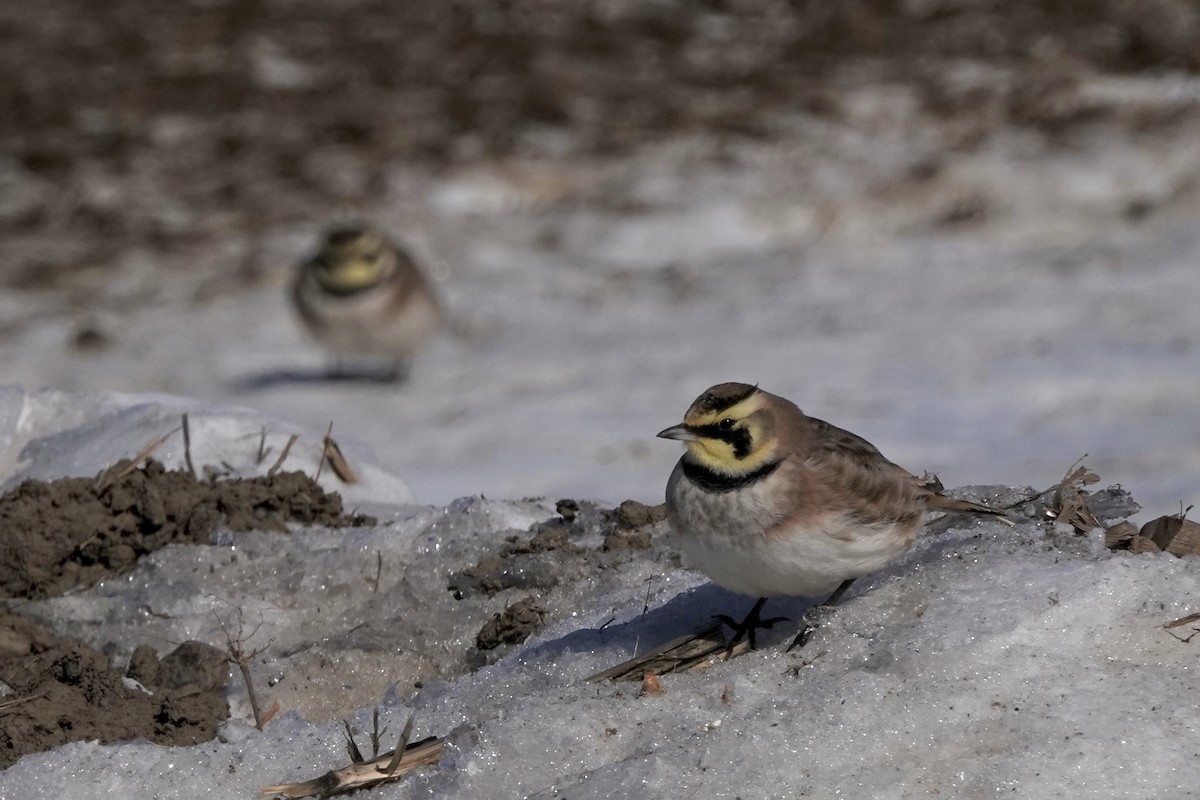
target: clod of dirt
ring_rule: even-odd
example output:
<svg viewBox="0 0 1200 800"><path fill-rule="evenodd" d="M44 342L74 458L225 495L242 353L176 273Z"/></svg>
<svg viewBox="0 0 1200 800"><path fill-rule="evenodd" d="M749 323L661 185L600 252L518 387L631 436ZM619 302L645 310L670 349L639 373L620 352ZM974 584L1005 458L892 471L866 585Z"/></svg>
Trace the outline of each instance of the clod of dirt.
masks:
<svg viewBox="0 0 1200 800"><path fill-rule="evenodd" d="M649 549L652 544L651 534L647 531L618 530L606 535L601 549L605 551L630 550L642 550Z"/></svg>
<svg viewBox="0 0 1200 800"><path fill-rule="evenodd" d="M666 518L665 504L654 506L649 506L634 500L626 500L619 505L616 510L617 520L621 525L630 528L640 528L655 524Z"/></svg>
<svg viewBox="0 0 1200 800"><path fill-rule="evenodd" d="M480 651L492 650L504 644L519 644L540 629L545 612L537 606L532 598L525 598L506 607L503 612L495 614L492 619L485 623L476 637L476 645Z"/></svg>
<svg viewBox="0 0 1200 800"><path fill-rule="evenodd" d="M266 477L199 480L185 471L167 471L161 463L151 460L145 466L123 474L129 463L121 462L95 478L65 478L52 481L27 480L0 497L0 595L29 598L57 595L78 586L86 586L133 566L139 557L174 542L207 543L220 525L236 532L252 530L286 531L287 522L336 527L376 524L372 517L344 515L340 495L326 492L313 480L299 471Z"/></svg>
<svg viewBox="0 0 1200 800"><path fill-rule="evenodd" d="M573 522L579 510L579 506L576 501L569 499L560 499L556 505L556 510L567 524Z"/></svg>
<svg viewBox="0 0 1200 800"><path fill-rule="evenodd" d="M143 737L161 745L186 746L208 741L215 736L217 724L229 716L228 706L219 685L200 689L194 683L178 691L165 688L155 681L141 681L153 694L128 686L103 654L81 643L59 639L29 620L3 613L0 617L0 639L4 644L0 657L0 670L12 692L0 705L0 768L6 767L27 753L39 752L71 741L96 740L105 743Z"/></svg>
<svg viewBox="0 0 1200 800"><path fill-rule="evenodd" d="M221 690L229 681L229 657L227 653L203 642L191 640L183 643L159 660L153 648L143 645L136 649L126 673L131 678L149 687L159 687L169 690L213 691Z"/></svg>
<svg viewBox="0 0 1200 800"><path fill-rule="evenodd" d="M531 594L530 598L513 603L482 626L476 637L476 649L467 656L467 667L475 669L503 656L502 647L520 643L550 620L550 614L535 605L532 598L549 598L560 585L568 587L580 581L596 581L634 561L648 559L656 541L649 527L666 518L663 506L651 507L629 500L616 509L604 508L594 503L563 500L556 505L557 516L532 524L525 535L506 535L494 553L449 576L448 587L458 601L478 594L490 597L512 588Z"/></svg>

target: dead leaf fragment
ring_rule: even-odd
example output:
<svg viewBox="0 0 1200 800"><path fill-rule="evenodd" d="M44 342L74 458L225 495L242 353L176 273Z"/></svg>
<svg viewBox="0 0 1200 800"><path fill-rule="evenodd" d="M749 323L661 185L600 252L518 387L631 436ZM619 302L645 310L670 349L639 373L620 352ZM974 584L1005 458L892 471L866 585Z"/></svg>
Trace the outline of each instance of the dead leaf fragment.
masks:
<svg viewBox="0 0 1200 800"><path fill-rule="evenodd" d="M638 695L640 697L650 695L656 695L663 694L664 690L654 672L646 672L643 677L642 683Z"/></svg>
<svg viewBox="0 0 1200 800"><path fill-rule="evenodd" d="M1051 500L1049 515L1061 522L1069 524L1080 534L1085 534L1099 527L1099 523L1089 510L1087 502L1088 493L1084 487L1099 482L1099 475L1077 461L1067 473L1056 489Z"/></svg>
<svg viewBox="0 0 1200 800"><path fill-rule="evenodd" d="M1200 523L1185 519L1186 510L1180 514L1159 517L1145 524L1139 533L1140 536L1152 540L1158 549L1167 551L1177 556L1194 555L1200 554Z"/></svg>

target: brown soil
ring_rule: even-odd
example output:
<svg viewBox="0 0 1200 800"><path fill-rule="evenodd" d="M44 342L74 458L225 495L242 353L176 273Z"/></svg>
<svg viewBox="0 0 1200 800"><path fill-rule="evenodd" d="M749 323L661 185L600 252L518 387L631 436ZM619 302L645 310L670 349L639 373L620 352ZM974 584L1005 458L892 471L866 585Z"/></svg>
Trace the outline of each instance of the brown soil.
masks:
<svg viewBox="0 0 1200 800"><path fill-rule="evenodd" d="M90 584L133 567L139 557L171 543L207 543L219 525L233 530L286 530L287 522L335 527L376 524L372 517L344 515L340 495L326 492L304 473L282 473L266 478L200 480L152 461L126 473L127 463L118 464L96 477L24 482L0 497L0 595L18 598L45 597ZM0 769L23 755L77 740L116 741L142 737L164 745L189 745L209 740L230 712L222 690L228 675L228 659L224 653L200 642L185 642L160 660L150 646L139 647L131 660L128 675L154 693L127 686L107 656L81 643L60 639L30 620L0 611L0 678L10 691L0 701Z"/></svg>
<svg viewBox="0 0 1200 800"><path fill-rule="evenodd" d="M214 648L188 641L160 661L151 654L143 653L136 679L153 694L125 683L104 654L79 643L60 639L29 620L0 611L0 675L10 691L0 702L0 769L8 766L25 754L38 752L75 740L98 740L105 743L142 737L159 744L184 747L213 739L218 723L230 715L222 689L227 673L225 656Z"/></svg>
<svg viewBox="0 0 1200 800"><path fill-rule="evenodd" d="M632 551L651 549L653 538L648 528L665 518L664 506L650 507L631 499L612 511L592 503L563 500L556 505L559 517L531 526L528 537L508 536L495 554L451 576L448 587L459 599L478 594L491 596L508 589L526 589L530 594L510 604L484 624L476 636L476 652L468 655L468 662L476 667L503 654L488 652L520 643L541 629L548 615L538 604L539 599L556 586L584 580L599 570L617 569L632 558ZM601 541L596 547L581 546L578 541L598 531L605 531Z"/></svg>
<svg viewBox="0 0 1200 800"><path fill-rule="evenodd" d="M132 567L140 556L172 543L208 543L219 525L234 531L262 530L285 531L288 522L329 527L376 524L372 517L344 515L340 495L326 492L304 473L292 472L247 479L200 480L185 471L168 471L154 460L123 475L128 462L121 462L95 478L65 478L49 482L27 480L0 497L0 596L30 598L56 595L77 587L86 586Z"/></svg>

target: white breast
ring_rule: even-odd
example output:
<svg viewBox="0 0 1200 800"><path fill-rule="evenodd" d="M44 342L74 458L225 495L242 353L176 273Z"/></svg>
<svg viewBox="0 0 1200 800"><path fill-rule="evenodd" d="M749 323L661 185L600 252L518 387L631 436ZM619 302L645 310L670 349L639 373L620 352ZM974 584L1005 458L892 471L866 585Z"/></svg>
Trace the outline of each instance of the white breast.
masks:
<svg viewBox="0 0 1200 800"><path fill-rule="evenodd" d="M682 548L691 565L728 590L753 597L786 596L817 596L830 593L844 580L874 572L904 553L912 538L893 524L864 525L842 513L828 514L817 526L782 526L767 533L779 520L770 504L771 477L729 493L707 493L688 480L677 466L668 485L668 510L671 522L680 535Z"/></svg>

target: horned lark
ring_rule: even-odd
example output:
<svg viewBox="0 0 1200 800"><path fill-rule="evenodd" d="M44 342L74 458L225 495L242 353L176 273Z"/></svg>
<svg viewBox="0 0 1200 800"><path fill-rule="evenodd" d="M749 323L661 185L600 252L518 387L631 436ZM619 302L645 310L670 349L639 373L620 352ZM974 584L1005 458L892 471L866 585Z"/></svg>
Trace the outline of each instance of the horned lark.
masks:
<svg viewBox="0 0 1200 800"><path fill-rule="evenodd" d="M683 423L663 430L657 436L686 442L687 449L671 475L666 489L667 515L692 563L716 583L733 592L760 598L742 624L721 617L736 633L730 648L745 635L754 647L754 629L768 627L784 618L761 619L760 613L767 599L774 596L816 596L833 592L824 605L833 605L854 579L884 567L909 549L928 509L1003 514L978 504L942 496L904 469L887 460L874 446L854 434L804 414L793 402L742 383L724 383L706 390L687 410ZM813 628L806 624L791 645L802 645Z"/></svg>
<svg viewBox="0 0 1200 800"><path fill-rule="evenodd" d="M442 322L442 312L438 301L426 279L409 255L375 231L364 228L339 228L329 232L320 251L302 264L293 287L293 300L300 317L310 332L339 358L388 360L392 368L387 377L394 379L402 377L413 356Z"/></svg>

